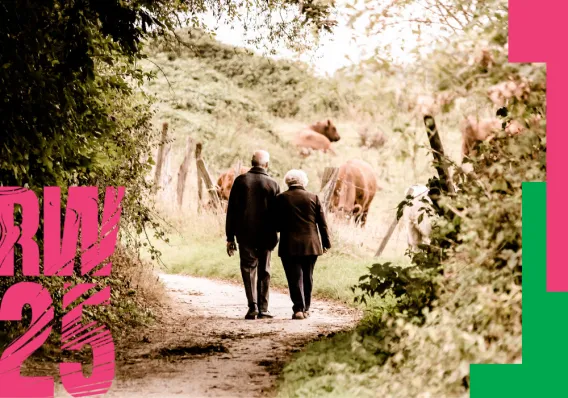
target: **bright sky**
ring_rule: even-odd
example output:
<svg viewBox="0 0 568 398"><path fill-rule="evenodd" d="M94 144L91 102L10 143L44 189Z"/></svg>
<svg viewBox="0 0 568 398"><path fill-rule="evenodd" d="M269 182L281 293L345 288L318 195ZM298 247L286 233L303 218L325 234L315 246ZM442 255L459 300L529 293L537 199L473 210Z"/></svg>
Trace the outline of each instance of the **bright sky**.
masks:
<svg viewBox="0 0 568 398"><path fill-rule="evenodd" d="M332 74L338 69L369 57L378 43L391 43L391 56L399 62L406 63L412 60L411 52L417 45L416 37L409 26L398 26L399 29L387 30L379 36L368 37L365 31L366 21L362 19L354 28L348 26L347 16L337 18L338 24L334 29L333 34L324 34L321 39L318 48L303 53L298 56L290 50L281 47L277 49L277 57L290 58L295 58L312 65L318 74ZM205 21L210 28L216 28L217 39L224 43L241 47L247 47L252 50L256 50L254 46L247 45L245 41L245 32L242 25L236 20L229 25L222 22L216 23L212 16L206 16ZM430 32L430 34L437 34L440 32Z"/></svg>

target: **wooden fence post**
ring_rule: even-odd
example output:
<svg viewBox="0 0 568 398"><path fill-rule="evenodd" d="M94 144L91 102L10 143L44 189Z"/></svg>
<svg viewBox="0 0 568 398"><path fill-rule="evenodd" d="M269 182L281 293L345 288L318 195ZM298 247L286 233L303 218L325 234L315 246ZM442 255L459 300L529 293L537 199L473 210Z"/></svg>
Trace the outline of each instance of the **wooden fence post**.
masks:
<svg viewBox="0 0 568 398"><path fill-rule="evenodd" d="M433 155L436 169L439 177L442 189L446 192L452 195L455 194L455 189L451 180L447 164L444 159L445 154L435 121L432 115L425 114L424 117L424 124L425 124L430 145L433 151ZM384 237L378 250L375 255L376 258L381 255L394 231L398 223L398 219L395 217L390 226L386 236Z"/></svg>
<svg viewBox="0 0 568 398"><path fill-rule="evenodd" d="M323 173L321 181L320 191L323 191L324 188L331 178L335 168L333 167L325 167Z"/></svg>
<svg viewBox="0 0 568 398"><path fill-rule="evenodd" d="M435 163L435 167L439 176L442 189L449 194L455 194L455 189L451 180L447 164L444 159L445 154L443 147L434 118L430 115L424 115L424 123L426 127L430 145L433 151L433 155Z"/></svg>
<svg viewBox="0 0 568 398"><path fill-rule="evenodd" d="M398 225L399 219L395 216L393 221L391 223L387 232L387 233L383 239L379 248L375 254L375 257L379 257L381 255L385 248L397 225ZM416 197L413 190L412 190L408 193L414 197Z"/></svg>
<svg viewBox="0 0 568 398"><path fill-rule="evenodd" d="M375 254L375 257L379 257L382 253L383 252L395 229L398 224L399 219L395 216L394 220L391 223L387 232L387 233L383 239L379 248Z"/></svg>
<svg viewBox="0 0 568 398"><path fill-rule="evenodd" d="M164 157L163 166L161 172L161 179L160 186L164 191L168 191L170 187L170 183L173 177L168 173L170 172L171 156L172 155L171 148L171 144L167 144L164 151Z"/></svg>
<svg viewBox="0 0 568 398"><path fill-rule="evenodd" d="M157 188L161 182L162 178L162 173L165 156L167 138L168 130L168 123L164 122L163 124L161 141L160 146L158 151L157 160L154 179L154 184Z"/></svg>
<svg viewBox="0 0 568 398"><path fill-rule="evenodd" d="M331 202L332 195L336 184L339 168L333 167L326 167L322 176L321 190L322 200L324 207L325 211L329 211Z"/></svg>
<svg viewBox="0 0 568 398"><path fill-rule="evenodd" d="M197 177L198 199L198 211L201 207L202 195L202 189L203 181L200 173L198 167L197 169ZM202 143L198 142L196 145L195 155L196 161L196 168L197 166L197 161L201 159L202 147Z"/></svg>
<svg viewBox="0 0 568 398"><path fill-rule="evenodd" d="M202 158L201 158L196 161L199 175L200 174L203 181L211 197L214 207L218 209L221 208L220 200L217 193L216 186L213 181Z"/></svg>
<svg viewBox="0 0 568 398"><path fill-rule="evenodd" d="M177 177L177 199L178 207L182 209L183 203L183 197L185 189L187 177L191 163L192 152L193 146L193 140L190 136L187 139L185 154L184 159L179 169Z"/></svg>

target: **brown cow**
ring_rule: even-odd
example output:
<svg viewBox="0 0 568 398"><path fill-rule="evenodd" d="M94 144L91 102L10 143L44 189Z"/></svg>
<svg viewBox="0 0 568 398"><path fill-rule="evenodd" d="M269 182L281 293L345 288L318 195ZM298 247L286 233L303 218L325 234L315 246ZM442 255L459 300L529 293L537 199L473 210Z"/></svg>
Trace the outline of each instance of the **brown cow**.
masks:
<svg viewBox="0 0 568 398"><path fill-rule="evenodd" d="M328 151L335 155L335 153L331 147L331 142L336 142L340 140L340 137L334 124L329 119L326 121L320 121L298 132L294 140L294 145L299 148L300 153L303 157L307 157L315 150L322 150L324 153Z"/></svg>
<svg viewBox="0 0 568 398"><path fill-rule="evenodd" d="M370 205L374 197L377 190L377 182L372 168L367 162L357 159L352 159L341 165L338 172L337 181L332 194L331 203L331 211L350 219L354 217L355 223L362 227L365 225Z"/></svg>
<svg viewBox="0 0 568 398"><path fill-rule="evenodd" d="M323 135L311 130L307 129L298 133L294 140L294 145L299 148L301 156L309 156L313 150L321 150L325 153L329 152L335 155L335 153L331 147L331 143L329 139Z"/></svg>
<svg viewBox="0 0 568 398"><path fill-rule="evenodd" d="M501 120L495 117L487 119L479 120L473 116L469 116L461 122L460 128L462 135L462 156L467 156L475 154L473 148L477 142L485 141L492 139L497 132L503 129ZM515 120L511 120L507 124L504 131L511 136L521 134L524 130L522 124Z"/></svg>
<svg viewBox="0 0 568 398"><path fill-rule="evenodd" d="M340 135L338 134L336 126L328 119L327 121L321 121L309 126L309 129L321 134L325 136L331 142L336 142L340 140Z"/></svg>
<svg viewBox="0 0 568 398"><path fill-rule="evenodd" d="M228 201L231 189L233 185L235 178L235 169L236 168L232 167L220 175L217 181L217 191L220 201ZM250 166L249 168L242 166L241 167L239 175L244 174L250 170Z"/></svg>

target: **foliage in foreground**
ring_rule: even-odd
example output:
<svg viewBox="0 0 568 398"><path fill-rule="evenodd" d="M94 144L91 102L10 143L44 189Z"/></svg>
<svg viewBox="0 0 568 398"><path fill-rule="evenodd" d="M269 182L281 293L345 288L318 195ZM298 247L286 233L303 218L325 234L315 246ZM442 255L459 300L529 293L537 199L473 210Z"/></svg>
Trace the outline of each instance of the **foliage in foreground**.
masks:
<svg viewBox="0 0 568 398"><path fill-rule="evenodd" d="M480 145L478 155L470 161L473 171L469 174L456 170L454 177L459 189L455 196L443 195L436 203L438 211L431 244L412 256L412 266L404 269L387 264L374 264L358 286L365 292L360 298L368 300L369 296L385 300L396 300L394 305L376 312L370 307L368 316L358 330L313 344L284 369L279 395L289 397L312 396L469 397L469 364L474 363L520 363L522 356L522 232L521 212L522 182L546 180L546 138L543 124L530 124L535 115L544 115L544 72L538 65L500 65L506 62L503 41L493 42L496 66L473 80L467 90L486 93L486 86L508 78L514 80L524 76L530 83L530 94L522 98L511 98L507 104L507 117L520 121L527 128L521 135L511 138L498 133L494 140ZM467 62L453 67L462 68L472 77L478 65L473 63L468 70ZM503 37L488 28L489 36L498 39ZM506 115L502 107L498 114Z"/></svg>
<svg viewBox="0 0 568 398"><path fill-rule="evenodd" d="M442 263L428 265L420 255L413 258L415 267L402 269L385 264L372 266L368 278L377 282L359 285L370 294L389 300L399 296L395 306L368 315L368 319L354 333L347 333L312 345L285 368L281 396L319 396L466 397L469 393L469 363L520 363L522 344L522 287L521 182L526 181L541 181L545 179L545 138L542 131L529 133L517 140L504 138L487 150L486 155L499 154L499 160L479 171L477 177L479 185L469 182L452 202L454 207L460 208L458 238L446 251L446 260ZM434 245L445 239L454 226L453 221L441 216L436 229ZM441 275L427 270L443 271ZM460 207L460 202L469 204Z"/></svg>
<svg viewBox="0 0 568 398"><path fill-rule="evenodd" d="M151 216L151 208L140 200L151 188L144 178L150 167L146 161L156 140L156 134L151 128L150 98L134 90L134 82L141 82L147 76L134 63L139 57L139 42L144 33L133 26L136 20L157 11L153 6L145 11L90 2L49 2L26 7L26 12L21 13L26 1L5 3L1 9L0 43L3 49L0 59L0 89L6 105L1 111L0 128L3 132L0 148L0 181L2 185L27 187L35 191L42 207L43 186L58 186L62 188L62 203L66 202L68 187L74 185L98 186L101 207L106 186L125 186L127 191L121 225L122 232L131 237L148 224L158 226ZM114 277L107 281L113 288L113 301L122 301L129 311L114 306L109 315L130 325L129 318L144 317L145 308L137 308L126 294L128 288L124 281ZM63 279L38 277L38 281L52 293L55 312L55 332L60 326L58 321L62 315ZM0 279L0 298L13 283L26 279L21 273L21 252L16 249L16 271L14 277ZM9 342L29 320L30 311L23 311L23 322L4 323L4 338ZM106 309L97 308L87 312L87 319L109 320ZM114 264L115 274L120 274L120 267L129 268L132 260L119 254ZM41 252L43 244L43 219L40 219L40 229L36 237ZM75 276L73 282L98 281L88 277ZM16 208L15 220L21 220L21 208ZM57 333L51 333L50 341L58 341Z"/></svg>
<svg viewBox="0 0 568 398"><path fill-rule="evenodd" d="M164 238L161 223L148 199L153 188L145 179L152 163L151 153L158 141L158 135L151 125L151 98L138 89L145 79L151 79L154 74L143 72L138 61L146 57L142 51L144 40L169 34L181 25L180 14L191 15L198 12L222 12L235 19L255 7L250 3L245 4L243 9L230 2L149 1L145 0L104 2L87 0L34 2L21 0L4 2L0 7L0 92L4 104L0 111L0 185L29 187L40 197L44 186L58 186L62 188L62 202L66 201L67 188L73 185L98 186L102 195L106 186L126 186L120 234L129 251L122 252L114 263L115 275L123 275L133 262L147 229L152 228L157 238ZM272 32L271 39L281 40L293 30L295 34L329 29L329 4L308 4L299 10L294 1L256 3L255 22ZM140 294L128 286L131 279L113 277L105 281L113 287L113 302L118 304L108 314L103 307L87 313L87 318L110 322L113 326L130 325L130 318L145 317L146 309L142 303L129 297ZM56 329L62 314L61 297L63 279L38 277L38 281L48 288L54 297ZM30 311L24 310L21 323L4 323L0 344L10 341L30 319ZM16 272L14 277L0 279L0 298L12 284L27 279L21 273L21 253L16 249ZM279 25L271 24L270 15L273 10L296 8L295 18ZM74 278L74 282L98 282L87 276ZM37 240L41 252L43 234L41 225ZM17 223L21 218L21 209L17 208L15 216ZM60 340L55 332L50 336L53 342ZM199 21L192 19L191 24L200 25Z"/></svg>

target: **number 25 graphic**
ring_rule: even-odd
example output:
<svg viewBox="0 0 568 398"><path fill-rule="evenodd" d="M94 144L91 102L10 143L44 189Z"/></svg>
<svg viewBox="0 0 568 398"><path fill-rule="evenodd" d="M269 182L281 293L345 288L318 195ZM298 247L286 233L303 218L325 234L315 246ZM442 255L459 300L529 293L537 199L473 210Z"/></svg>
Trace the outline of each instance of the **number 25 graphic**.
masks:
<svg viewBox="0 0 568 398"><path fill-rule="evenodd" d="M21 321L23 305L30 304L32 317L28 330L5 349L0 358L0 397L54 397L54 377L21 377L20 370L23 362L46 341L52 329L50 325L54 317L52 299L47 289L34 282L21 282L10 287L6 292L0 303L0 321ZM93 372L89 378L84 377L81 363L60 363L60 372L62 383L68 393L75 397L104 394L110 389L115 371L115 351L111 332L103 325L99 325L95 322L84 325L80 322L84 305L108 305L110 301L110 287L107 286L73 308L63 316L61 341L63 350L78 351L90 343L93 353ZM97 284L80 284L72 287L63 297L63 309L68 307L90 289L94 288Z"/></svg>

